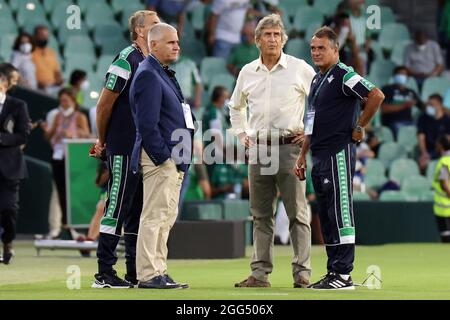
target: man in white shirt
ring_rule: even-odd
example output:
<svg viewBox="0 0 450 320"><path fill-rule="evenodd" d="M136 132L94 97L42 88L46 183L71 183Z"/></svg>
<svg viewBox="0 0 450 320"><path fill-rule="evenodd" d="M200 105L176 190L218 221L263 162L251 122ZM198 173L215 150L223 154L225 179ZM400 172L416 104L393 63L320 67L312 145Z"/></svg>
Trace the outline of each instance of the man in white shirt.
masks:
<svg viewBox="0 0 450 320"><path fill-rule="evenodd" d="M303 288L308 285L311 272L310 261L311 232L305 195L306 181L299 181L291 171L304 139L303 124L306 97L309 93L311 82L315 74L314 69L304 61L283 53L282 49L288 39L280 15L272 14L260 20L255 32L255 40L261 54L260 58L244 66L239 75L233 95L230 102L230 113L232 128L242 144L249 148L250 155L254 154L255 149L267 148L272 165L278 166L275 172L268 173L267 166L262 159L253 160L253 156L250 156L249 174L250 190L250 208L254 223L254 252L251 264L252 273L247 279L234 285L238 287L270 287L268 278L273 268L274 217L276 207L277 193L279 189L289 220L289 226L294 254L292 262L294 283L294 287ZM249 114L247 121L247 110Z"/></svg>
<svg viewBox="0 0 450 320"><path fill-rule="evenodd" d="M211 8L212 12L208 25L208 44L213 47L213 56L220 57L227 59L232 49L241 42L241 31L244 24L247 11L249 8L249 0L214 0Z"/></svg>

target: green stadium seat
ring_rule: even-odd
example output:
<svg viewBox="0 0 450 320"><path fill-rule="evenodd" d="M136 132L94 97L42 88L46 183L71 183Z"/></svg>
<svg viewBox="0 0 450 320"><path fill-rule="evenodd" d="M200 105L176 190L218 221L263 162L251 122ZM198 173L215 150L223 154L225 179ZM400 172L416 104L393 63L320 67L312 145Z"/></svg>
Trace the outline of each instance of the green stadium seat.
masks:
<svg viewBox="0 0 450 320"><path fill-rule="evenodd" d="M132 2L134 3L129 4L122 10L121 19L121 25L124 26L128 26L128 21L129 17L137 11L145 9L145 5L136 3Z"/></svg>
<svg viewBox="0 0 450 320"><path fill-rule="evenodd" d="M6 61L10 61L11 56L13 51L12 48L17 37L17 35L15 34L6 34L1 36L0 39L0 54Z"/></svg>
<svg viewBox="0 0 450 320"><path fill-rule="evenodd" d="M312 22L307 28L305 32L305 38L304 38L309 44L309 42L312 38L316 30L320 28L322 25L322 23L320 22Z"/></svg>
<svg viewBox="0 0 450 320"><path fill-rule="evenodd" d="M434 200L434 191L430 190L426 190L428 191L422 191L417 194L417 196L419 199L419 201L429 202L433 202Z"/></svg>
<svg viewBox="0 0 450 320"><path fill-rule="evenodd" d="M214 76L215 75L222 73L227 73L228 71L226 67L226 62L223 58L217 57L205 57L201 62L200 72L203 83L206 87Z"/></svg>
<svg viewBox="0 0 450 320"><path fill-rule="evenodd" d="M365 4L366 8L370 6L371 5L375 5L379 6L380 2L379 4L380 0L365 0Z"/></svg>
<svg viewBox="0 0 450 320"><path fill-rule="evenodd" d="M216 86L221 86L226 87L230 94L231 95L234 89L236 79L230 74L228 73L219 73L221 74L214 75L210 80L208 88L209 95L211 95L213 90Z"/></svg>
<svg viewBox="0 0 450 320"><path fill-rule="evenodd" d="M410 159L395 159L391 164L389 171L389 176L390 180L394 181L402 185L405 178L413 176L419 176L419 169L417 164L414 160Z"/></svg>
<svg viewBox="0 0 450 320"><path fill-rule="evenodd" d="M250 217L249 205L249 201L247 200L243 200L236 199L232 200L224 200L222 201L223 211L223 219L226 220L244 220Z"/></svg>
<svg viewBox="0 0 450 320"><path fill-rule="evenodd" d="M404 63L404 53L406 46L407 46L412 42L409 40L401 40L395 43L394 43L390 57L391 58L389 59L397 65L403 65Z"/></svg>
<svg viewBox="0 0 450 320"><path fill-rule="evenodd" d="M141 6L142 9L145 9L145 6L142 4L140 0L126 0L128 1L120 0L111 0L111 5L114 13L116 14L123 11L126 7L130 6L130 5L134 7L137 6Z"/></svg>
<svg viewBox="0 0 450 320"><path fill-rule="evenodd" d="M376 190L378 189L385 184L389 180L383 175L368 175L364 177L364 182L367 188L373 189Z"/></svg>
<svg viewBox="0 0 450 320"><path fill-rule="evenodd" d="M385 176L386 169L382 162L378 159L368 159L365 168L366 166L366 171L365 175L368 176Z"/></svg>
<svg viewBox="0 0 450 320"><path fill-rule="evenodd" d="M388 190L390 191L385 191L381 193L379 200L385 202L398 202L409 201L410 197L409 199L408 195L400 191L394 191Z"/></svg>
<svg viewBox="0 0 450 320"><path fill-rule="evenodd" d="M295 15L298 10L298 9L303 8L308 6L307 0L281 0L279 4L279 8L281 8L284 13L288 16L291 21L293 20Z"/></svg>
<svg viewBox="0 0 450 320"><path fill-rule="evenodd" d="M317 9L325 16L330 17L334 15L338 6L341 1L342 0L314 0L314 2L313 7Z"/></svg>
<svg viewBox="0 0 450 320"><path fill-rule="evenodd" d="M38 2L31 2L25 1L23 4L18 7L16 20L18 25L20 26L24 26L26 22L29 22L30 20L35 21L43 21L41 20L47 21L47 18L45 16L45 10L43 6Z"/></svg>
<svg viewBox="0 0 450 320"><path fill-rule="evenodd" d="M73 37L76 36L89 37L88 32L88 28L82 24L82 27L79 29L69 29L65 27L59 28L58 31L58 40L61 46L63 46L67 43L68 39Z"/></svg>
<svg viewBox="0 0 450 320"><path fill-rule="evenodd" d="M288 54L311 63L311 58L310 47L309 42L306 41L302 39L291 39L293 40L288 40L288 41L285 48L285 52Z"/></svg>
<svg viewBox="0 0 450 320"><path fill-rule="evenodd" d="M6 21L14 20L12 11L9 5L5 2L1 2L0 5L0 18L2 22L3 25L4 21L3 19L9 19Z"/></svg>
<svg viewBox="0 0 450 320"><path fill-rule="evenodd" d="M196 39L184 40L186 39L181 39L181 54L188 57L194 61L198 65L200 65L202 60L206 55L206 49L204 43L201 41Z"/></svg>
<svg viewBox="0 0 450 320"><path fill-rule="evenodd" d="M364 192L354 192L353 195L353 201L369 201L371 200L370 195Z"/></svg>
<svg viewBox="0 0 450 320"><path fill-rule="evenodd" d="M105 77L106 74L115 57L115 55L102 55L99 59L97 64L96 73L98 76Z"/></svg>
<svg viewBox="0 0 450 320"><path fill-rule="evenodd" d="M381 26L383 30L384 26L390 23L394 23L396 20L395 14L391 8L386 6L380 6L381 12Z"/></svg>
<svg viewBox="0 0 450 320"><path fill-rule="evenodd" d="M424 192L431 191L431 183L426 177L419 175L415 175L417 176L409 176L404 179L401 185L401 190L406 193L412 196L414 196L420 199L420 193Z"/></svg>
<svg viewBox="0 0 450 320"><path fill-rule="evenodd" d="M375 54L375 60L381 60L385 57L384 56L383 50L379 41L374 40L373 42L372 40L370 47Z"/></svg>
<svg viewBox="0 0 450 320"><path fill-rule="evenodd" d="M383 49L391 51L396 44L406 41L410 41L410 34L408 28L404 24L400 23L388 23L383 25L378 40L381 45Z"/></svg>
<svg viewBox="0 0 450 320"><path fill-rule="evenodd" d="M443 98L450 87L450 82L447 78L443 77L432 77L426 79L423 84L422 91L422 96L421 94L422 101L427 101L429 96L435 93L439 93Z"/></svg>
<svg viewBox="0 0 450 320"><path fill-rule="evenodd" d="M78 35L74 36L71 36L64 46L64 57L67 58L83 53L83 54L87 54L91 56L95 56L95 52L94 45L90 37L86 36Z"/></svg>
<svg viewBox="0 0 450 320"><path fill-rule="evenodd" d="M40 4L39 0L10 0L9 3L9 5L12 11L16 13L21 7L27 7L31 9L34 8L38 7L42 7L41 2Z"/></svg>
<svg viewBox="0 0 450 320"><path fill-rule="evenodd" d="M191 18L191 23L194 29L197 31L203 30L205 26L205 5L200 2L198 5L197 5L192 9L190 14Z"/></svg>
<svg viewBox="0 0 450 320"><path fill-rule="evenodd" d="M57 2L51 9L50 16L50 20L52 24L55 29L60 28L67 28L66 25L68 14L67 15L67 10L68 6L72 4L72 1L66 0L62 0L64 1L57 1Z"/></svg>
<svg viewBox="0 0 450 320"><path fill-rule="evenodd" d="M384 59L376 59L372 64L368 78L375 77L379 78L377 79L382 79L387 83L391 77L393 71L395 67L395 64L391 61Z"/></svg>
<svg viewBox="0 0 450 320"><path fill-rule="evenodd" d="M315 24L322 24L324 19L323 15L318 9L311 7L307 6L299 9L297 11L294 18L293 27L296 31L305 32L310 25Z"/></svg>
<svg viewBox="0 0 450 320"><path fill-rule="evenodd" d="M390 167L391 164L394 160L404 158L408 157L406 152L402 146L394 142L384 142L380 147L378 156L379 160L383 163L385 167Z"/></svg>
<svg viewBox="0 0 450 320"><path fill-rule="evenodd" d="M406 151L410 154L412 154L418 144L416 136L417 136L417 127L415 126L404 126L399 128L397 139L397 142L404 147Z"/></svg>
<svg viewBox="0 0 450 320"><path fill-rule="evenodd" d="M101 46L101 54L104 55L116 55L122 50L131 44L131 42L122 36L119 37L117 37L112 40L105 43Z"/></svg>
<svg viewBox="0 0 450 320"><path fill-rule="evenodd" d="M33 35L34 31L34 29L38 26L46 26L51 34L53 33L53 27L51 23L44 17L40 17L34 16L29 19L29 20L24 23L26 24L22 27L23 31L24 31L32 35Z"/></svg>
<svg viewBox="0 0 450 320"><path fill-rule="evenodd" d="M102 25L109 25L116 22L113 12L111 8L108 4L101 2L96 2L89 6L86 12L85 20L86 24L91 31L95 27Z"/></svg>
<svg viewBox="0 0 450 320"><path fill-rule="evenodd" d="M93 55L83 53L79 53L77 54L68 58L66 58L65 65L65 75L66 75L70 76L71 72L77 69L85 71L88 73L93 73L94 67L97 61L96 57Z"/></svg>
<svg viewBox="0 0 450 320"><path fill-rule="evenodd" d="M406 84L406 87L412 90L417 94L419 93L419 89L416 81L414 77L408 77L408 80Z"/></svg>
<svg viewBox="0 0 450 320"><path fill-rule="evenodd" d="M103 7L107 6L109 8L108 9L112 10L108 3L107 4L106 0L77 0L77 3L80 8L82 13L86 13L92 9L92 7L99 5ZM127 3L129 2L127 1L126 1Z"/></svg>
<svg viewBox="0 0 450 320"><path fill-rule="evenodd" d="M93 36L94 42L97 46L101 46L105 44L105 43L113 40L118 37L119 37L123 38L125 33L124 34L125 29L121 26L116 22L115 22L108 25L102 25L96 26L94 30L93 31Z"/></svg>
<svg viewBox="0 0 450 320"><path fill-rule="evenodd" d="M53 12L54 8L59 5L63 4L67 7L66 8L72 4L73 4L74 1L68 0L43 0L43 6L46 12L47 13L49 14Z"/></svg>
<svg viewBox="0 0 450 320"><path fill-rule="evenodd" d="M390 128L385 126L378 126L380 127L376 127L373 129L375 135L381 143L388 142L393 142L394 140L393 134Z"/></svg>
<svg viewBox="0 0 450 320"><path fill-rule="evenodd" d="M195 202L186 202L183 206L181 217L182 220L222 220L222 211L223 211L221 203Z"/></svg>
<svg viewBox="0 0 450 320"><path fill-rule="evenodd" d="M434 179L435 169L438 162L438 160L433 160L429 162L427 167L426 170L426 176L428 180L432 183L432 182Z"/></svg>

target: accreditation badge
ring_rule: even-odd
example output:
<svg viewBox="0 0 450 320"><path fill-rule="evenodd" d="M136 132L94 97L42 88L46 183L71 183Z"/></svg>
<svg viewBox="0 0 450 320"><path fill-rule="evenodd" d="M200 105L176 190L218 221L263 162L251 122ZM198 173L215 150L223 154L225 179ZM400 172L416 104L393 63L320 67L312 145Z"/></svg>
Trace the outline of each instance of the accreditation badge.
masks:
<svg viewBox="0 0 450 320"><path fill-rule="evenodd" d="M306 115L305 128L305 135L312 135L313 131L315 114L315 111L308 111ZM314 110L313 107L312 109Z"/></svg>

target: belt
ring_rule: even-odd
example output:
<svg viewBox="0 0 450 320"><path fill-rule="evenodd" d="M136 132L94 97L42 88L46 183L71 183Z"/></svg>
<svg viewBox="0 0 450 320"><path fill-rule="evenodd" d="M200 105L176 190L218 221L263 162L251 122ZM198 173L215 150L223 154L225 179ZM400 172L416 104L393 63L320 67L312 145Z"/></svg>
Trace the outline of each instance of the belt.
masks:
<svg viewBox="0 0 450 320"><path fill-rule="evenodd" d="M278 145L280 145L293 144L293 140L297 137L295 136L286 136L284 137L279 137L278 141ZM257 144L272 145L272 140L270 139L260 139L258 136L257 140ZM277 140L273 141L276 142Z"/></svg>

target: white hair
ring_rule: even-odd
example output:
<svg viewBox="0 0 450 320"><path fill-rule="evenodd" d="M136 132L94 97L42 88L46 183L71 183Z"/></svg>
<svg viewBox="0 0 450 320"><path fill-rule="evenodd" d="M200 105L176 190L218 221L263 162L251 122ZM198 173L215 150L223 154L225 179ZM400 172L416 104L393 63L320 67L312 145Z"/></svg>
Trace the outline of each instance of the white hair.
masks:
<svg viewBox="0 0 450 320"><path fill-rule="evenodd" d="M150 48L151 46L151 41L157 41L161 40L165 32L171 31L172 32L177 32L176 28L166 23L158 23L153 26L150 30L148 34L148 43Z"/></svg>
<svg viewBox="0 0 450 320"><path fill-rule="evenodd" d="M288 39L288 35L287 34L282 20L280 15L276 14L270 14L259 21L255 31L255 41L257 42L261 37L264 29L268 28L279 27L281 30L282 44L283 48Z"/></svg>

